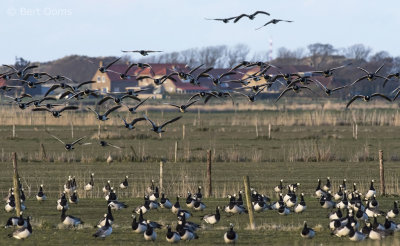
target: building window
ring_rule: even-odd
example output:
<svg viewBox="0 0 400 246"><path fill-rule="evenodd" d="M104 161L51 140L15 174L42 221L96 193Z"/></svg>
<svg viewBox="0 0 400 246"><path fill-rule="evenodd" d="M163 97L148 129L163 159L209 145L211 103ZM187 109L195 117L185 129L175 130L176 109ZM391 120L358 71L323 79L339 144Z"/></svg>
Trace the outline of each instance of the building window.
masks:
<svg viewBox="0 0 400 246"><path fill-rule="evenodd" d="M119 87L115 87L114 90L115 92L119 92L120 91Z"/></svg>
<svg viewBox="0 0 400 246"><path fill-rule="evenodd" d="M106 80L105 76L102 76L102 82L105 83L106 81Z"/></svg>
<svg viewBox="0 0 400 246"><path fill-rule="evenodd" d="M108 89L109 88L105 87L103 89L102 87L102 92L105 93L107 93Z"/></svg>
<svg viewBox="0 0 400 246"><path fill-rule="evenodd" d="M101 81L101 77L99 75L97 78L97 82L100 82Z"/></svg>

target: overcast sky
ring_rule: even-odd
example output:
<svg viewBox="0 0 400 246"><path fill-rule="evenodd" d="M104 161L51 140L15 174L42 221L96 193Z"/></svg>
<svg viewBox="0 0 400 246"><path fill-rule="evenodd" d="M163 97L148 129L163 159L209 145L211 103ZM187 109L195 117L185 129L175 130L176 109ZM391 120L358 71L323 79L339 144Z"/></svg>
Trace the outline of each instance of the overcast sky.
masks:
<svg viewBox="0 0 400 246"><path fill-rule="evenodd" d="M253 52L268 51L270 39L272 39L274 52L281 47L292 49L303 48L312 43L330 43L336 48L342 48L361 43L373 49L373 52L386 51L393 56L400 56L399 28L400 24L400 0L377 1L373 0L205 0L198 1L194 0L72 0L65 1L24 0L3 0L0 9L2 22L1 26L2 34L0 63L14 63L16 55L32 61L47 61L74 54L93 56L121 55L120 49L152 49L170 52L191 48L225 44L231 46L240 43L248 45ZM243 19L235 24L205 20L205 18L231 17L243 13L251 13L257 10L270 12L271 17L259 15L253 20ZM293 20L293 23L280 23L268 26L257 31L255 29L272 18Z"/></svg>

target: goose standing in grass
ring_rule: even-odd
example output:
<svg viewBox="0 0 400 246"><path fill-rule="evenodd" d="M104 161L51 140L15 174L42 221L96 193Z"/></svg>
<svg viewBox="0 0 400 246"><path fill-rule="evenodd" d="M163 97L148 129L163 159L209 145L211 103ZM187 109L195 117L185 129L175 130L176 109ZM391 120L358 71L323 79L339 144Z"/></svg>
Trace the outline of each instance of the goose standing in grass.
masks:
<svg viewBox="0 0 400 246"><path fill-rule="evenodd" d="M132 215L133 220L131 226L132 230L135 232L141 234L139 233L143 233L145 232L147 228L147 224L142 222L142 221L137 222L136 220L136 216L134 215Z"/></svg>
<svg viewBox="0 0 400 246"><path fill-rule="evenodd" d="M147 241L155 241L157 237L157 234L153 227L149 226L147 226L146 231L144 233L144 239Z"/></svg>
<svg viewBox="0 0 400 246"><path fill-rule="evenodd" d="M178 220L178 225L177 223L176 229L180 236L182 241L190 241L194 239L198 239L198 235L194 232L193 228L189 227L185 225L185 221L181 220Z"/></svg>
<svg viewBox="0 0 400 246"><path fill-rule="evenodd" d="M112 210L120 210L128 207L128 205L127 205L122 202L117 201L113 201L109 200L108 202L107 200L108 206L110 206Z"/></svg>
<svg viewBox="0 0 400 246"><path fill-rule="evenodd" d="M201 219L205 221L207 223L213 225L219 222L220 220L220 209L217 205L215 214L210 214L204 215Z"/></svg>
<svg viewBox="0 0 400 246"><path fill-rule="evenodd" d="M348 222L343 226L341 226L335 229L332 233L332 234L337 236L338 237L344 237L349 235L350 229L351 228L352 228L351 224L352 223Z"/></svg>
<svg viewBox="0 0 400 246"><path fill-rule="evenodd" d="M323 191L328 192L331 188L331 184L330 177L327 177L327 182L326 183L322 188Z"/></svg>
<svg viewBox="0 0 400 246"><path fill-rule="evenodd" d="M97 119L101 121L105 121L109 119L108 116L110 113L122 107L121 105L116 105L118 106L115 106L107 110L104 114L100 114L96 111L89 107L86 108L88 109L94 113L95 114Z"/></svg>
<svg viewBox="0 0 400 246"><path fill-rule="evenodd" d="M61 211L62 210L67 210L69 208L68 201L66 197L66 195L65 190L61 195L60 199L57 200L57 210Z"/></svg>
<svg viewBox="0 0 400 246"><path fill-rule="evenodd" d="M224 234L224 242L228 244L234 244L236 243L238 239L238 235L237 234L233 229L234 226L231 222L229 230Z"/></svg>
<svg viewBox="0 0 400 246"><path fill-rule="evenodd" d="M376 196L376 191L374 187L374 182L376 181L372 180L371 179L370 187L366 194L365 195L365 199L368 200L374 196L375 194Z"/></svg>
<svg viewBox="0 0 400 246"><path fill-rule="evenodd" d="M315 188L315 193L318 199L319 198L321 198L324 194L325 196L325 192L321 189L321 181L322 180L318 179L318 184L316 190Z"/></svg>
<svg viewBox="0 0 400 246"><path fill-rule="evenodd" d="M304 193L301 193L300 200L300 201L296 206L295 204L294 211L296 213L301 213L305 211L307 207L304 199Z"/></svg>
<svg viewBox="0 0 400 246"><path fill-rule="evenodd" d="M41 184L38 192L36 196L36 199L39 201L45 201L47 198L43 191L43 184Z"/></svg>
<svg viewBox="0 0 400 246"><path fill-rule="evenodd" d="M28 226L24 227L18 229L11 234L8 235L8 237L13 237L17 239L23 239L21 240L28 238L32 233L32 227L30 223L30 219L32 219L28 216L26 221L27 225Z"/></svg>
<svg viewBox="0 0 400 246"><path fill-rule="evenodd" d="M89 183L85 185L84 190L87 191L91 191L93 189L94 183L93 176L94 178L94 173L92 173L91 172L90 179Z"/></svg>
<svg viewBox="0 0 400 246"><path fill-rule="evenodd" d="M398 213L399 215L398 201L394 201L393 204L393 209L388 212L387 211L387 215L389 218L393 218L397 217Z"/></svg>
<svg viewBox="0 0 400 246"><path fill-rule="evenodd" d="M95 237L103 238L103 239L108 236L111 235L112 231L112 227L109 222L108 218L106 217L105 221L106 221L104 226L103 226L97 230L97 232L92 235Z"/></svg>
<svg viewBox="0 0 400 246"><path fill-rule="evenodd" d="M400 224L395 223L394 221L390 221L388 216L386 216L385 220L384 225L383 225L385 230L388 231L395 232L400 230Z"/></svg>
<svg viewBox="0 0 400 246"><path fill-rule="evenodd" d="M148 212L149 210L150 212L150 202L146 197L146 195L144 199L144 204L140 206L136 207L134 211L138 214L142 213L144 214Z"/></svg>
<svg viewBox="0 0 400 246"><path fill-rule="evenodd" d="M149 200L155 202L158 200L159 196L159 188L156 186L149 196Z"/></svg>
<svg viewBox="0 0 400 246"><path fill-rule="evenodd" d="M284 188L283 183L283 179L281 179L279 183L280 184L274 187L274 191L277 193L281 193L282 192Z"/></svg>
<svg viewBox="0 0 400 246"><path fill-rule="evenodd" d="M110 192L111 188L110 180L109 179L104 187L103 187L102 191L105 193Z"/></svg>
<svg viewBox="0 0 400 246"><path fill-rule="evenodd" d="M311 239L315 236L315 231L307 226L307 222L305 221L304 220L304 225L302 230L300 234L301 234L301 237Z"/></svg>
<svg viewBox="0 0 400 246"><path fill-rule="evenodd" d="M366 239L366 235L364 235L364 234L360 232L355 230L354 227L355 223L352 223L350 229L348 236L351 242L352 241L362 241Z"/></svg>
<svg viewBox="0 0 400 246"><path fill-rule="evenodd" d="M346 209L349 205L348 199L347 196L344 196L342 200L336 204L336 207L340 209Z"/></svg>
<svg viewBox="0 0 400 246"><path fill-rule="evenodd" d="M129 184L128 183L128 176L125 176L125 177L124 181L120 183L119 187L121 188L119 189L127 189Z"/></svg>
<svg viewBox="0 0 400 246"><path fill-rule="evenodd" d="M72 204L77 204L79 201L78 194L77 196L77 192L75 189L74 191L71 196L70 195L69 202Z"/></svg>
<svg viewBox="0 0 400 246"><path fill-rule="evenodd" d="M62 209L61 218L61 222L65 225L69 226L76 227L79 225L81 225L85 223L79 218L69 215L67 215L65 214L66 210L64 209Z"/></svg>
<svg viewBox="0 0 400 246"><path fill-rule="evenodd" d="M330 221L337 220L338 220L342 219L343 215L342 210L338 208L336 211L331 212L328 216L328 217Z"/></svg>
<svg viewBox="0 0 400 246"><path fill-rule="evenodd" d="M337 201L343 199L344 196L346 196L343 191L342 185L339 185L339 189L338 190L333 196L333 198Z"/></svg>
<svg viewBox="0 0 400 246"><path fill-rule="evenodd" d="M167 231L166 238L167 242L172 243L178 243L181 239L180 234L176 232L172 232L171 226L169 225L167 225Z"/></svg>
<svg viewBox="0 0 400 246"><path fill-rule="evenodd" d="M9 218L6 223L4 227L7 228L11 227L15 227L15 226L19 228L26 227L27 227L27 219L26 221L23 217L23 213L21 210L19 217L14 216Z"/></svg>
<svg viewBox="0 0 400 246"><path fill-rule="evenodd" d="M178 214L178 213L181 208L179 201L179 196L176 197L176 202L174 204L171 209L172 213L177 214Z"/></svg>
<svg viewBox="0 0 400 246"><path fill-rule="evenodd" d="M281 215L286 215L290 214L290 209L286 206L285 205L278 208L278 214Z"/></svg>
<svg viewBox="0 0 400 246"><path fill-rule="evenodd" d="M187 195L186 202L185 202L187 207L189 208L193 208L195 200L193 199L192 194L188 191Z"/></svg>
<svg viewBox="0 0 400 246"><path fill-rule="evenodd" d="M196 197L196 198L193 205L193 209L196 211L203 211L206 207L206 205L202 202L201 201L201 200Z"/></svg>
<svg viewBox="0 0 400 246"><path fill-rule="evenodd" d="M336 205L336 203L332 201L332 196L329 192L327 193L325 194L327 195L322 196L319 201L322 208L331 209L335 207Z"/></svg>
<svg viewBox="0 0 400 246"><path fill-rule="evenodd" d="M172 205L169 199L165 197L165 194L163 193L161 193L160 206L161 208L172 209Z"/></svg>
<svg viewBox="0 0 400 246"><path fill-rule="evenodd" d="M111 226L114 222L114 218L112 214L112 211L110 206L107 206L107 214L104 214L104 217L98 222L97 227L100 228L104 226L105 226L106 220L106 218Z"/></svg>
<svg viewBox="0 0 400 246"><path fill-rule="evenodd" d="M109 195L108 193L105 197L105 200L110 201L117 201L118 199L116 193L115 194L114 189L112 186L110 189Z"/></svg>

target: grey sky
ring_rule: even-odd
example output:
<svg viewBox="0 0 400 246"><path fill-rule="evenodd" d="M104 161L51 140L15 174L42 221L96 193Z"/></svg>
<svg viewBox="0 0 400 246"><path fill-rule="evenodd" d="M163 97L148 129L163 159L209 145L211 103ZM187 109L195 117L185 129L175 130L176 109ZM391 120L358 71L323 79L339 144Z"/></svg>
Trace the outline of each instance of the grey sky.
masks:
<svg viewBox="0 0 400 246"><path fill-rule="evenodd" d="M231 46L240 43L248 45L253 52L269 50L269 40L272 39L274 52L281 46L289 49L304 48L309 44L318 42L331 44L336 48L343 48L358 43L371 47L374 52L385 50L394 56L400 56L400 50L398 28L400 24L400 0L377 1L373 0L212 0L147 0L143 1L131 0L80 0L58 1L32 0L2 0L0 11L2 18L1 63L13 63L16 55L32 61L47 61L73 54L96 56L121 55L120 49L154 49L169 52L204 46L225 44ZM235 24L210 21L203 19L235 16L244 13L251 13L257 10L263 10L270 13L271 17L259 15L252 21L244 19ZM273 18L294 20L294 23L280 23L268 26L257 31L253 30Z"/></svg>

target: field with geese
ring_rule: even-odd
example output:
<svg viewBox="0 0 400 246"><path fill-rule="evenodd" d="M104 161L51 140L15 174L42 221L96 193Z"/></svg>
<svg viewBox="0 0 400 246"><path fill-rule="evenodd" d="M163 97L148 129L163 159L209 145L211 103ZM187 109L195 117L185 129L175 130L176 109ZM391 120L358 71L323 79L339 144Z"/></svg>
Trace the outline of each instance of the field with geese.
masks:
<svg viewBox="0 0 400 246"><path fill-rule="evenodd" d="M0 181L0 195L5 198L5 210L0 215L0 221L6 225L0 232L1 241L11 245L19 242L6 238L13 231L10 219L16 213L8 206L13 179L12 152L16 152L25 210L23 214L25 221L29 217L33 233L28 242L33 244L48 245L72 243L109 244L111 240L126 245L144 244L149 240L161 244L176 241L180 230L185 239L196 245L224 244L231 227L235 234L232 240L239 244L304 245L352 245L351 241L367 240L365 234L388 245L397 245L400 241L395 210L399 193L398 144L395 135L400 126L400 117L396 108L377 102L371 107L359 106L352 110L343 110L341 101L311 101L306 99L264 110L264 104L255 103L250 111L240 107L246 101L238 100L235 106L228 104L210 104L214 110L197 107L188 110L183 118L166 127L166 131L158 135L145 119L137 122L133 130L127 129L123 120L131 118L128 112L118 112L105 122L96 119L92 112L64 112L59 125L48 112L37 112L32 115L15 107L5 106L1 109L4 116L0 129L1 148L0 159L3 169ZM158 101L150 99L142 110L156 125L175 118L181 114L168 108L160 109ZM250 176L256 230L250 228L244 191L243 176ZM384 150L386 195L380 195L378 150ZM211 150L212 172L212 193L209 198L207 192L207 150ZM163 187L160 191L160 161L163 162ZM180 210L173 210L179 196ZM185 101L175 97L174 104L181 104ZM164 205L163 194L170 204ZM74 150L66 149L69 142ZM108 237L99 241L94 237ZM375 245L369 238L368 245ZM377 206L368 205L377 202Z"/></svg>

